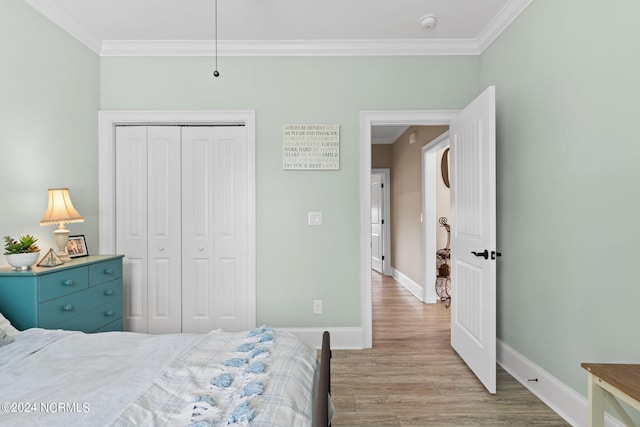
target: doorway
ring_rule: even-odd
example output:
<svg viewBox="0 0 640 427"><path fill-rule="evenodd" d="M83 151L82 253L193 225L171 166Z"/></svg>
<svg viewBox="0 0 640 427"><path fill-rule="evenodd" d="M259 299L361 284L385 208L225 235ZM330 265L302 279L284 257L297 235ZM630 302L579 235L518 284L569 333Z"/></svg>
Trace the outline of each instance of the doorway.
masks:
<svg viewBox="0 0 640 427"><path fill-rule="evenodd" d="M372 268L379 273L387 276L392 274L391 269L391 253L390 202L390 169L386 168L373 168L371 176L371 227Z"/></svg>
<svg viewBox="0 0 640 427"><path fill-rule="evenodd" d="M362 249L361 267L362 287L361 291L362 299L361 305L362 343L363 348L372 348L372 318L371 251L371 160L372 126L447 126L458 114L458 110L430 110L428 111L365 111L361 113L361 222L362 226L361 235L363 240L361 245Z"/></svg>
<svg viewBox="0 0 640 427"><path fill-rule="evenodd" d="M449 131L443 134L422 148L422 190L423 234L422 238L424 259L423 270L423 281L425 289L425 303L435 303L439 298L436 292L435 283L438 275L437 254L439 250L447 246L448 238L446 230L440 222L440 218L445 218L450 225L450 194L448 186L444 183L443 167L446 167L448 177L448 165L444 165L442 159L449 146Z"/></svg>
<svg viewBox="0 0 640 427"><path fill-rule="evenodd" d="M427 125L450 125L451 169L451 223L453 227L451 239L455 252L451 252L452 280L457 284L451 314L451 345L491 393L495 393L496 371L496 318L495 314L496 292L496 257L500 255L496 250L495 130L495 87L489 86L461 112L442 111L410 112L361 112L361 208L363 229L362 260L362 309L363 343L365 348L372 348L372 338L370 218L371 128L376 123L386 124L411 125L417 123Z"/></svg>

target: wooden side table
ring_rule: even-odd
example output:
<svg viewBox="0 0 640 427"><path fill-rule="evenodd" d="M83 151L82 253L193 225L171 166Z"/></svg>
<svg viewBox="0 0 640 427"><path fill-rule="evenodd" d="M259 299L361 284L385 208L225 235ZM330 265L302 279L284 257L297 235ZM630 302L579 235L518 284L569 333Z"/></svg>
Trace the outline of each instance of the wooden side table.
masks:
<svg viewBox="0 0 640 427"><path fill-rule="evenodd" d="M616 397L640 412L640 364L612 364L582 363L581 366L589 372L588 394L589 410L589 427L604 427L604 405L605 399L628 426L637 426L622 407Z"/></svg>

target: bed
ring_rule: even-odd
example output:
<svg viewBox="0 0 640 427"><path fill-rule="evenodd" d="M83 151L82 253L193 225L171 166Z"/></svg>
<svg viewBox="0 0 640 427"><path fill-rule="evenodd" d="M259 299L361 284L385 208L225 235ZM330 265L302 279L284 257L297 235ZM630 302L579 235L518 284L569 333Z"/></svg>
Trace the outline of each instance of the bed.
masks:
<svg viewBox="0 0 640 427"><path fill-rule="evenodd" d="M127 332L109 332L90 334L75 331L32 329L17 332L0 314L0 423L15 426L62 426L81 425L104 426L187 426L197 427L237 425L266 426L302 426L325 427L330 424L330 353L329 332L324 333L319 364L317 351L289 333L263 327L239 333L215 331L205 334L182 334L150 335Z"/></svg>

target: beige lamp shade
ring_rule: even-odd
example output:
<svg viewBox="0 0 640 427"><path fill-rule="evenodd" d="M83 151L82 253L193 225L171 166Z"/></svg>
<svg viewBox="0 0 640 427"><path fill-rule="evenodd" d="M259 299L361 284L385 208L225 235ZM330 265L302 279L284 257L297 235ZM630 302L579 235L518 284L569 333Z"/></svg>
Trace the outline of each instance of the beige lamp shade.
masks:
<svg viewBox="0 0 640 427"><path fill-rule="evenodd" d="M68 188L55 188L48 190L48 207L46 212L40 222L40 226L80 222L84 222L84 219L77 211L72 204Z"/></svg>

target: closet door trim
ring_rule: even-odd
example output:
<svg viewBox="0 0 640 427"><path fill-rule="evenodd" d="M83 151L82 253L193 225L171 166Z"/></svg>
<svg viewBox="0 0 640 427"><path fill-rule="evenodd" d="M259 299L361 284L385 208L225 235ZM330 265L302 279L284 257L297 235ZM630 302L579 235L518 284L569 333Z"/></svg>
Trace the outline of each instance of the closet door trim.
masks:
<svg viewBox="0 0 640 427"><path fill-rule="evenodd" d="M210 126L243 125L246 131L247 145L247 178L248 186L247 197L248 221L247 240L248 255L247 260L248 288L247 303L248 321L250 325L256 325L256 220L255 157L255 110L239 110L235 111L99 111L99 252L105 254L112 254L116 252L115 171L115 126L138 125L205 125Z"/></svg>

